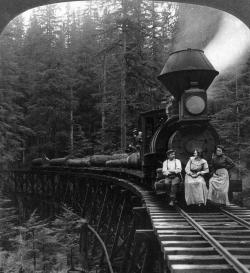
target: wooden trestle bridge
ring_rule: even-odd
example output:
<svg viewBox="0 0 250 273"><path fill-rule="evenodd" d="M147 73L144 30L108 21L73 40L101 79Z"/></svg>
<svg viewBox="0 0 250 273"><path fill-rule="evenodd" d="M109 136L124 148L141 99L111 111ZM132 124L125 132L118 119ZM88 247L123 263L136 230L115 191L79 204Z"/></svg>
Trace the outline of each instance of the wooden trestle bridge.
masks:
<svg viewBox="0 0 250 273"><path fill-rule="evenodd" d="M127 171L125 175L118 170L109 170L101 168L78 169L70 168L54 167L52 168L36 169L25 171L12 171L9 177L9 185L13 185L13 189L16 193L44 200L45 209L49 202L59 204L63 202L69 205L92 225L101 237L107 247L109 256L114 272L126 273L139 272L143 273L166 272L182 273L197 272L201 273L214 272L250 272L250 210L234 205L223 208L213 207L196 210L181 208L177 206L173 208L169 207L162 197L157 196L151 189L142 183L142 178L139 173ZM96 240L92 245L90 252L100 266L105 264L105 255L98 247Z"/></svg>

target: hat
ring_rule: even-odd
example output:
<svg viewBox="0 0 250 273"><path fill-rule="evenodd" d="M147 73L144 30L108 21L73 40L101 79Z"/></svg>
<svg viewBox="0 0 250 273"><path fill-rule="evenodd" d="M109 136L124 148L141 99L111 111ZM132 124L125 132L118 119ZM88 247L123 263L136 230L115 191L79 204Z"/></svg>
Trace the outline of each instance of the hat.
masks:
<svg viewBox="0 0 250 273"><path fill-rule="evenodd" d="M166 155L168 156L170 154L175 152L176 151L172 149L168 149L170 150L167 150Z"/></svg>
<svg viewBox="0 0 250 273"><path fill-rule="evenodd" d="M224 152L225 149L223 145L218 145L217 144L216 149L218 148L222 150Z"/></svg>

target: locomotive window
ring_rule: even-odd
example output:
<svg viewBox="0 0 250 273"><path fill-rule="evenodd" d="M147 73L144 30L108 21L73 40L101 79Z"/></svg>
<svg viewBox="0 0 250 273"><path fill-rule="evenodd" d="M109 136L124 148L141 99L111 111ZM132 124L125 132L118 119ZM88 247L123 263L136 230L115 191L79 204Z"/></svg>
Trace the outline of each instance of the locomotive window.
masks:
<svg viewBox="0 0 250 273"><path fill-rule="evenodd" d="M191 96L187 98L185 105L187 110L190 114L197 115L202 113L205 109L205 103L204 99L198 96Z"/></svg>

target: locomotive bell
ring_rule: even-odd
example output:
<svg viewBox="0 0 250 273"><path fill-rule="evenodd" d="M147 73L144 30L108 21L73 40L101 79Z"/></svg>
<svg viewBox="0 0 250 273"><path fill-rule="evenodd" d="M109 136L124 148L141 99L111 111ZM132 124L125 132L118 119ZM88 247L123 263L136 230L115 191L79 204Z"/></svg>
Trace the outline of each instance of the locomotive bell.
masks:
<svg viewBox="0 0 250 273"><path fill-rule="evenodd" d="M198 84L198 88L205 90L208 88L214 79L220 72L216 71L212 65L206 57L203 51L198 49L185 49L187 50L182 50L171 53L161 73L158 78L175 98L179 100L184 91L191 87L191 82L195 82Z"/></svg>

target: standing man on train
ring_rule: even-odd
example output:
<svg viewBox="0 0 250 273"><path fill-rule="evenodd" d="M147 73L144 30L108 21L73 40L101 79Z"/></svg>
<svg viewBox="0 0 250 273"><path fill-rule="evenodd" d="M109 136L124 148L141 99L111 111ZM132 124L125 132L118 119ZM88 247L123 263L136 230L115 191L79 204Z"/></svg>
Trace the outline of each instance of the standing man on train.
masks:
<svg viewBox="0 0 250 273"><path fill-rule="evenodd" d="M162 170L163 174L165 177L165 185L169 187L170 187L170 201L169 205L172 206L176 203L176 194L178 190L179 185L181 181L181 172L182 170L181 161L175 158L175 151L171 149L166 152L167 158L163 163L163 167Z"/></svg>

